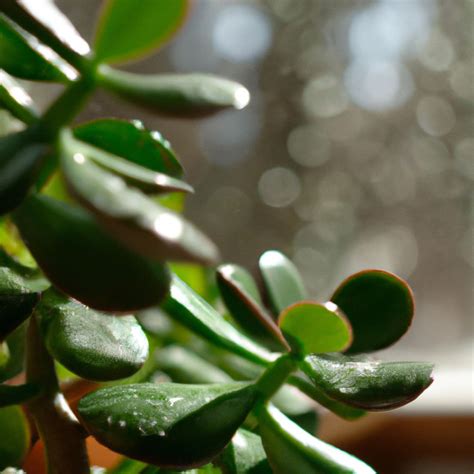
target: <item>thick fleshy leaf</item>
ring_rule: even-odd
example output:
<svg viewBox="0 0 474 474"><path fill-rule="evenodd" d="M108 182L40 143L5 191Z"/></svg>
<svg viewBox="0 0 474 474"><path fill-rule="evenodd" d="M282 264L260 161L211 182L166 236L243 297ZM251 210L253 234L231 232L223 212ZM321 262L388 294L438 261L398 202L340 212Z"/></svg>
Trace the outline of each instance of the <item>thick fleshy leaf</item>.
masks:
<svg viewBox="0 0 474 474"><path fill-rule="evenodd" d="M288 347L278 327L272 318L263 308L257 286L251 275L243 268L237 265L230 264L226 264L219 267L216 272L216 279L222 299L223 299L229 311L238 324L248 333L253 336L266 342L271 334L273 340L278 342L280 347Z"/></svg>
<svg viewBox="0 0 474 474"><path fill-rule="evenodd" d="M166 267L156 262L151 262L132 252L105 233L88 213L81 209L45 196L37 195L29 198L14 212L14 219L26 244L41 268L51 282L67 294L93 308L106 311L127 312L148 307L159 303L167 292L169 287L169 275Z"/></svg>
<svg viewBox="0 0 474 474"><path fill-rule="evenodd" d="M36 271L20 264L0 248L0 341L4 340L6 336L18 327L31 313L39 300L41 292L49 287L49 283Z"/></svg>
<svg viewBox="0 0 474 474"><path fill-rule="evenodd" d="M29 130L26 130L5 136L0 139L0 215L4 214L10 211L20 204L27 194L35 179L41 161L45 154L46 146L43 144L35 143Z"/></svg>
<svg viewBox="0 0 474 474"><path fill-rule="evenodd" d="M310 301L302 301L291 305L281 312L279 319L279 325L286 339L292 348L297 354L304 355L315 353L337 352L347 349L352 341L351 328L346 318L334 303L321 304Z"/></svg>
<svg viewBox="0 0 474 474"><path fill-rule="evenodd" d="M99 167L83 154L75 151L75 144L70 134L65 131L62 135L61 165L70 189L80 202L93 212L100 223L116 238L140 254L156 260L185 260L203 264L210 264L218 259L218 251L214 244L194 226L179 215L161 206L136 189L129 188L123 180Z"/></svg>
<svg viewBox="0 0 474 474"><path fill-rule="evenodd" d="M0 67L12 75L22 79L42 81L50 81L63 82L69 80L73 80L77 78L77 72L67 63L63 60L52 50L48 47L40 43L35 37L31 35L0 13Z"/></svg>
<svg viewBox="0 0 474 474"><path fill-rule="evenodd" d="M6 343L8 347L9 357L6 363L7 364L0 368L0 382L3 382L12 378L19 374L23 370L24 366L25 353L26 331L28 323L24 322L8 336L4 342Z"/></svg>
<svg viewBox="0 0 474 474"><path fill-rule="evenodd" d="M81 56L87 55L90 51L88 44L80 35L69 20L56 6L54 2L47 0L2 0L2 11L16 23L50 47L74 66L81 65Z"/></svg>
<svg viewBox="0 0 474 474"><path fill-rule="evenodd" d="M277 315L284 309L290 305L299 301L306 299L308 296L300 275L294 264L282 253L274 250L270 250L263 253L259 260L259 267L269 296L272 307Z"/></svg>
<svg viewBox="0 0 474 474"><path fill-rule="evenodd" d="M198 384L219 383L228 382L232 380L225 372L189 350L177 345L172 345L162 348L154 354L157 368L170 376L173 382Z"/></svg>
<svg viewBox="0 0 474 474"><path fill-rule="evenodd" d="M33 384L23 384L21 385L0 385L0 408L12 405L16 405L24 403L29 400L38 395L40 390L38 386Z"/></svg>
<svg viewBox="0 0 474 474"><path fill-rule="evenodd" d="M14 116L25 123L29 124L38 119L38 113L35 107L32 99L24 89L9 75L5 72L0 70L0 107L4 108L10 112Z"/></svg>
<svg viewBox="0 0 474 474"><path fill-rule="evenodd" d="M166 312L176 320L210 342L256 363L266 365L275 359L274 355L241 333L221 316L217 311L178 278L174 276L172 282L170 293L162 305Z"/></svg>
<svg viewBox="0 0 474 474"><path fill-rule="evenodd" d="M353 331L353 344L347 352L352 353L368 352L382 349L392 344L402 337L409 327L413 318L414 306L413 295L409 286L405 281L393 274L380 270L366 270L349 277L341 283L334 293L331 299L344 313L350 321Z"/></svg>
<svg viewBox="0 0 474 474"><path fill-rule="evenodd" d="M290 473L307 474L323 473L328 474L376 474L374 470L366 464L347 453L312 436L289 419L273 406L266 407L260 406L258 411L259 429L263 444L272 468L275 474L286 474Z"/></svg>
<svg viewBox="0 0 474 474"><path fill-rule="evenodd" d="M0 341L0 371L6 366L9 360L10 356L8 345L5 341Z"/></svg>
<svg viewBox="0 0 474 474"><path fill-rule="evenodd" d="M134 0L106 0L98 26L95 42L95 57L97 62L121 62L147 54L163 44L170 38L181 24L187 11L188 0L142 0L138 3Z"/></svg>
<svg viewBox="0 0 474 474"><path fill-rule="evenodd" d="M79 140L72 139L71 145L74 149L76 153L80 153L93 161L97 165L121 178L128 184L141 190L146 193L155 194L174 192L178 191L183 192L193 192L193 188L188 184L183 181L163 173L156 172L135 164L127 160L104 151Z"/></svg>
<svg viewBox="0 0 474 474"><path fill-rule="evenodd" d="M135 384L105 388L85 396L80 402L78 408L80 416L86 429L100 442L111 449L127 456L163 467L176 468L187 468L207 463L224 448L249 413L256 399L256 391L252 384L234 382L228 384L194 385L170 384Z"/></svg>
<svg viewBox="0 0 474 474"><path fill-rule="evenodd" d="M319 387L314 384L305 374L301 373L291 375L288 379L288 383L299 389L299 390L319 404L343 419L348 420L355 420L362 417L367 413L364 410L342 403L331 398Z"/></svg>
<svg viewBox="0 0 474 474"><path fill-rule="evenodd" d="M267 459L260 436L244 429L239 429L218 459L217 463L222 470L223 474L273 474Z"/></svg>
<svg viewBox="0 0 474 474"><path fill-rule="evenodd" d="M420 362L383 362L340 356L308 356L300 367L311 378L313 382L332 398L358 408L375 411L392 409L405 405L418 397L433 381L432 376L433 364Z"/></svg>
<svg viewBox="0 0 474 474"><path fill-rule="evenodd" d="M86 379L105 381L124 378L132 375L142 367L148 357L148 342L146 336L134 316L115 317L94 311L53 291L48 291L44 295L36 310L40 318L40 325L46 345L51 355L72 372Z"/></svg>
<svg viewBox="0 0 474 474"><path fill-rule="evenodd" d="M103 65L98 72L99 83L105 88L154 112L172 116L197 117L210 115L228 108L242 109L249 103L250 97L248 90L240 84L230 80L207 74L166 74L146 75L138 74L117 70Z"/></svg>
<svg viewBox="0 0 474 474"><path fill-rule="evenodd" d="M121 157L135 164L159 173L163 173L178 178L182 176L183 170L170 143L157 131L148 130L140 120L129 121L116 119L99 119L82 124L74 128L73 132L76 138L89 143L110 153Z"/></svg>
<svg viewBox="0 0 474 474"><path fill-rule="evenodd" d="M26 417L19 406L11 406L0 408L0 470L10 466L19 466L27 453L30 445L30 433L28 423Z"/></svg>

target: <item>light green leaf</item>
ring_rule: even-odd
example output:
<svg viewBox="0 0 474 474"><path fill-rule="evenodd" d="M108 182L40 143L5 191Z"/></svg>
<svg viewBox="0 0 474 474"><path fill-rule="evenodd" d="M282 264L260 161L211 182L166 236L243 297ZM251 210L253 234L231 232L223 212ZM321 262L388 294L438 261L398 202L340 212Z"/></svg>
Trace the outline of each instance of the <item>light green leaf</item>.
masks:
<svg viewBox="0 0 474 474"><path fill-rule="evenodd" d="M20 466L23 459L27 454L30 444L30 433L26 417L19 406L11 406L9 407L0 408L0 470L9 466Z"/></svg>
<svg viewBox="0 0 474 474"><path fill-rule="evenodd" d="M188 7L188 0L142 0L138 3L134 0L106 0L99 22L95 42L95 57L97 62L123 62L147 54L165 43L175 32L182 23Z"/></svg>
<svg viewBox="0 0 474 474"><path fill-rule="evenodd" d="M35 107L32 99L24 89L9 75L5 72L0 70L0 106L6 109L15 117L25 123L30 124L38 119L38 113Z"/></svg>

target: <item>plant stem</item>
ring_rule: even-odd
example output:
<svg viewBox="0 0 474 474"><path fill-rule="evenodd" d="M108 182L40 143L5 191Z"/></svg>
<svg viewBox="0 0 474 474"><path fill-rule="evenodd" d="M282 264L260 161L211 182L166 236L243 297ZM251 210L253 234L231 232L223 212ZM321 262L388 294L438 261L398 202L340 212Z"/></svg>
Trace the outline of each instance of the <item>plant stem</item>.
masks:
<svg viewBox="0 0 474 474"><path fill-rule="evenodd" d="M260 393L263 399L268 401L285 382L288 377L297 367L297 363L292 355L288 353L281 355L272 365L270 365L260 377L257 382L257 389Z"/></svg>
<svg viewBox="0 0 474 474"><path fill-rule="evenodd" d="M35 313L30 319L27 336L26 373L28 382L38 384L41 388L41 394L27 404L37 428L44 445L46 461L49 474L89 474L90 470L84 432L60 390L53 360L46 348L40 335Z"/></svg>

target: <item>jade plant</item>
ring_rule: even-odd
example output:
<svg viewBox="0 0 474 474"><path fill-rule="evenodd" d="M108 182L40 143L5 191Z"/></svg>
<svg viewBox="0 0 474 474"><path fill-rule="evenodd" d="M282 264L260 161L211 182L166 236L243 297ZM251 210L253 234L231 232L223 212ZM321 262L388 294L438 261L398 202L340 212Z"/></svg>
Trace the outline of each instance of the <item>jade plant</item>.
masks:
<svg viewBox="0 0 474 474"><path fill-rule="evenodd" d="M139 121L105 118L78 124L73 119L99 87L159 114L193 118L247 105L250 93L239 83L205 74L136 74L117 69L117 64L145 56L164 44L181 23L188 4L183 0L106 0L91 48L53 3L30 0L0 0L0 104L16 121L16 128L0 140L0 468L20 468L33 442L42 441L48 473L79 474L91 472L85 440L89 436L124 457L110 473L172 472L245 474L374 473L366 463L314 437L318 417L314 402L344 419L355 420L369 411L390 410L412 401L431 384L432 364L413 362L380 362L367 355L395 343L409 328L414 310L412 293L405 281L383 270L366 270L346 278L324 302L316 302L308 294L295 266L280 251L270 250L261 255L259 281L237 264L219 264L219 254L212 241L181 215L182 195L193 190L183 179L183 169L170 143L157 131L148 129ZM63 91L41 114L18 80L60 82ZM76 404L68 395L70 386L87 387Z"/></svg>

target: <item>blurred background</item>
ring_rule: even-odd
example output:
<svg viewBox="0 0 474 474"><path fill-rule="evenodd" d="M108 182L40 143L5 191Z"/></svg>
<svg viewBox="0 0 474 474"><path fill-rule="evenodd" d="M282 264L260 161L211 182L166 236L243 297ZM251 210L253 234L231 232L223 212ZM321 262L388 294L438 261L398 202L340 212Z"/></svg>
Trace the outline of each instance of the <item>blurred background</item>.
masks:
<svg viewBox="0 0 474 474"><path fill-rule="evenodd" d="M172 143L180 156L197 194L188 199L186 213L217 242L225 259L255 269L258 256L264 249L277 248L288 254L302 272L309 289L316 298L327 298L343 276L367 267L377 267L397 273L408 280L415 292L417 309L412 331L395 347L380 357L432 360L437 364L435 384L417 401L396 417L370 417L357 428L334 422L322 426L325 436L380 466L381 473L472 473L473 419L473 340L474 128L474 0L195 0L181 33L158 54L126 69L144 72L210 72L241 81L252 93L252 105L240 112L226 112L206 120L180 122L149 115L101 92L80 119L106 115L142 119L147 127L159 129ZM96 0L59 0L58 4L87 39L93 35L93 19L100 3ZM44 107L51 99L51 87L42 85L30 91Z"/></svg>

